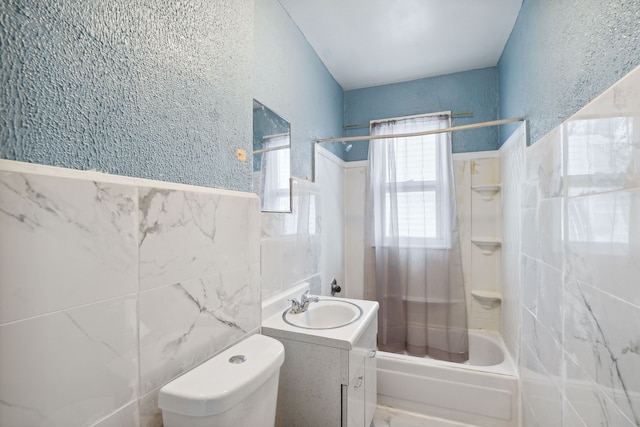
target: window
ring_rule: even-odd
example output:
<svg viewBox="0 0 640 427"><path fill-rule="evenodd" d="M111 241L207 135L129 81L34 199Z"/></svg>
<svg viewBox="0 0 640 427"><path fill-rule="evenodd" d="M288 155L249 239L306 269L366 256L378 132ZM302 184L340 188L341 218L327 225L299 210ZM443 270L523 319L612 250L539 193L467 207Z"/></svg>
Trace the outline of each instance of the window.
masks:
<svg viewBox="0 0 640 427"><path fill-rule="evenodd" d="M384 183L385 192L384 209L384 228L385 240L397 238L400 246L442 248L450 248L450 242L449 157L449 133L440 133L429 135L391 138L383 140L372 140L370 144L386 144L386 156L382 167L386 169ZM399 134L414 133L450 127L448 114L437 114L371 122L371 135Z"/></svg>

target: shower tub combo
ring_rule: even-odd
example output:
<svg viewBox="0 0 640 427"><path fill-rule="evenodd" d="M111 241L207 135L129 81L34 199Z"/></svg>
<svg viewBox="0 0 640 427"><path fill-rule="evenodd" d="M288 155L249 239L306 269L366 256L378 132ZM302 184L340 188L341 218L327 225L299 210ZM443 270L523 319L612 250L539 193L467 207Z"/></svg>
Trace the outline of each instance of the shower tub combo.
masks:
<svg viewBox="0 0 640 427"><path fill-rule="evenodd" d="M498 334L481 331L469 330L470 360L463 364L378 351L377 356L378 396L378 404L403 410L426 414L453 421L488 427L514 427L518 425L519 415L519 404L518 379L514 364Z"/></svg>

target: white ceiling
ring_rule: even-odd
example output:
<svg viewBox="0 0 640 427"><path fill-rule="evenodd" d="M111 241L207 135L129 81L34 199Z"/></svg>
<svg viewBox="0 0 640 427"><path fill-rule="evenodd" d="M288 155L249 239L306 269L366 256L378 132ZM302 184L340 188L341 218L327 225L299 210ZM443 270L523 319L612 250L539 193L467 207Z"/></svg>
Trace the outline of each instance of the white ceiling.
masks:
<svg viewBox="0 0 640 427"><path fill-rule="evenodd" d="M523 0L278 0L301 30L338 83L346 90L399 82L481 68L496 66L513 27Z"/></svg>

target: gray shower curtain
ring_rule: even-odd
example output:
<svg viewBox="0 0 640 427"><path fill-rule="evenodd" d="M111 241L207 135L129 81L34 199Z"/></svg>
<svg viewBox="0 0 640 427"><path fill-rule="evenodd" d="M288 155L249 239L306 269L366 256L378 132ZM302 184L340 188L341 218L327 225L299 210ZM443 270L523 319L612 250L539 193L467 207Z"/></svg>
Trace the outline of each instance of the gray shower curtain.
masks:
<svg viewBox="0 0 640 427"><path fill-rule="evenodd" d="M365 298L379 301L378 347L384 351L410 354L457 362L468 360L467 317L456 209L450 139L450 133L404 138L370 140L366 203L365 237ZM385 135L416 132L449 127L450 119L448 114L439 114L372 122L371 135Z"/></svg>

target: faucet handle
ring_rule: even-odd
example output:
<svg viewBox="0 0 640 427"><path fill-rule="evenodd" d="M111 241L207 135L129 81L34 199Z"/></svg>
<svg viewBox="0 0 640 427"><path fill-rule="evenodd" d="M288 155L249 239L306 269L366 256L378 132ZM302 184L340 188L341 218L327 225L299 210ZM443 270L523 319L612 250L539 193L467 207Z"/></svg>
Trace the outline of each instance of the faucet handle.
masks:
<svg viewBox="0 0 640 427"><path fill-rule="evenodd" d="M299 303L295 298L289 299L287 300L291 302L291 310L294 311L298 310L301 305L300 301Z"/></svg>
<svg viewBox="0 0 640 427"><path fill-rule="evenodd" d="M331 295L334 296L335 296L336 293L340 293L342 289L341 288L337 283L337 281L334 277L330 285L331 287Z"/></svg>
<svg viewBox="0 0 640 427"><path fill-rule="evenodd" d="M307 304L311 302L318 302L319 300L320 299L316 296L309 296L310 290L306 290L301 297L301 302L300 300L301 305Z"/></svg>

